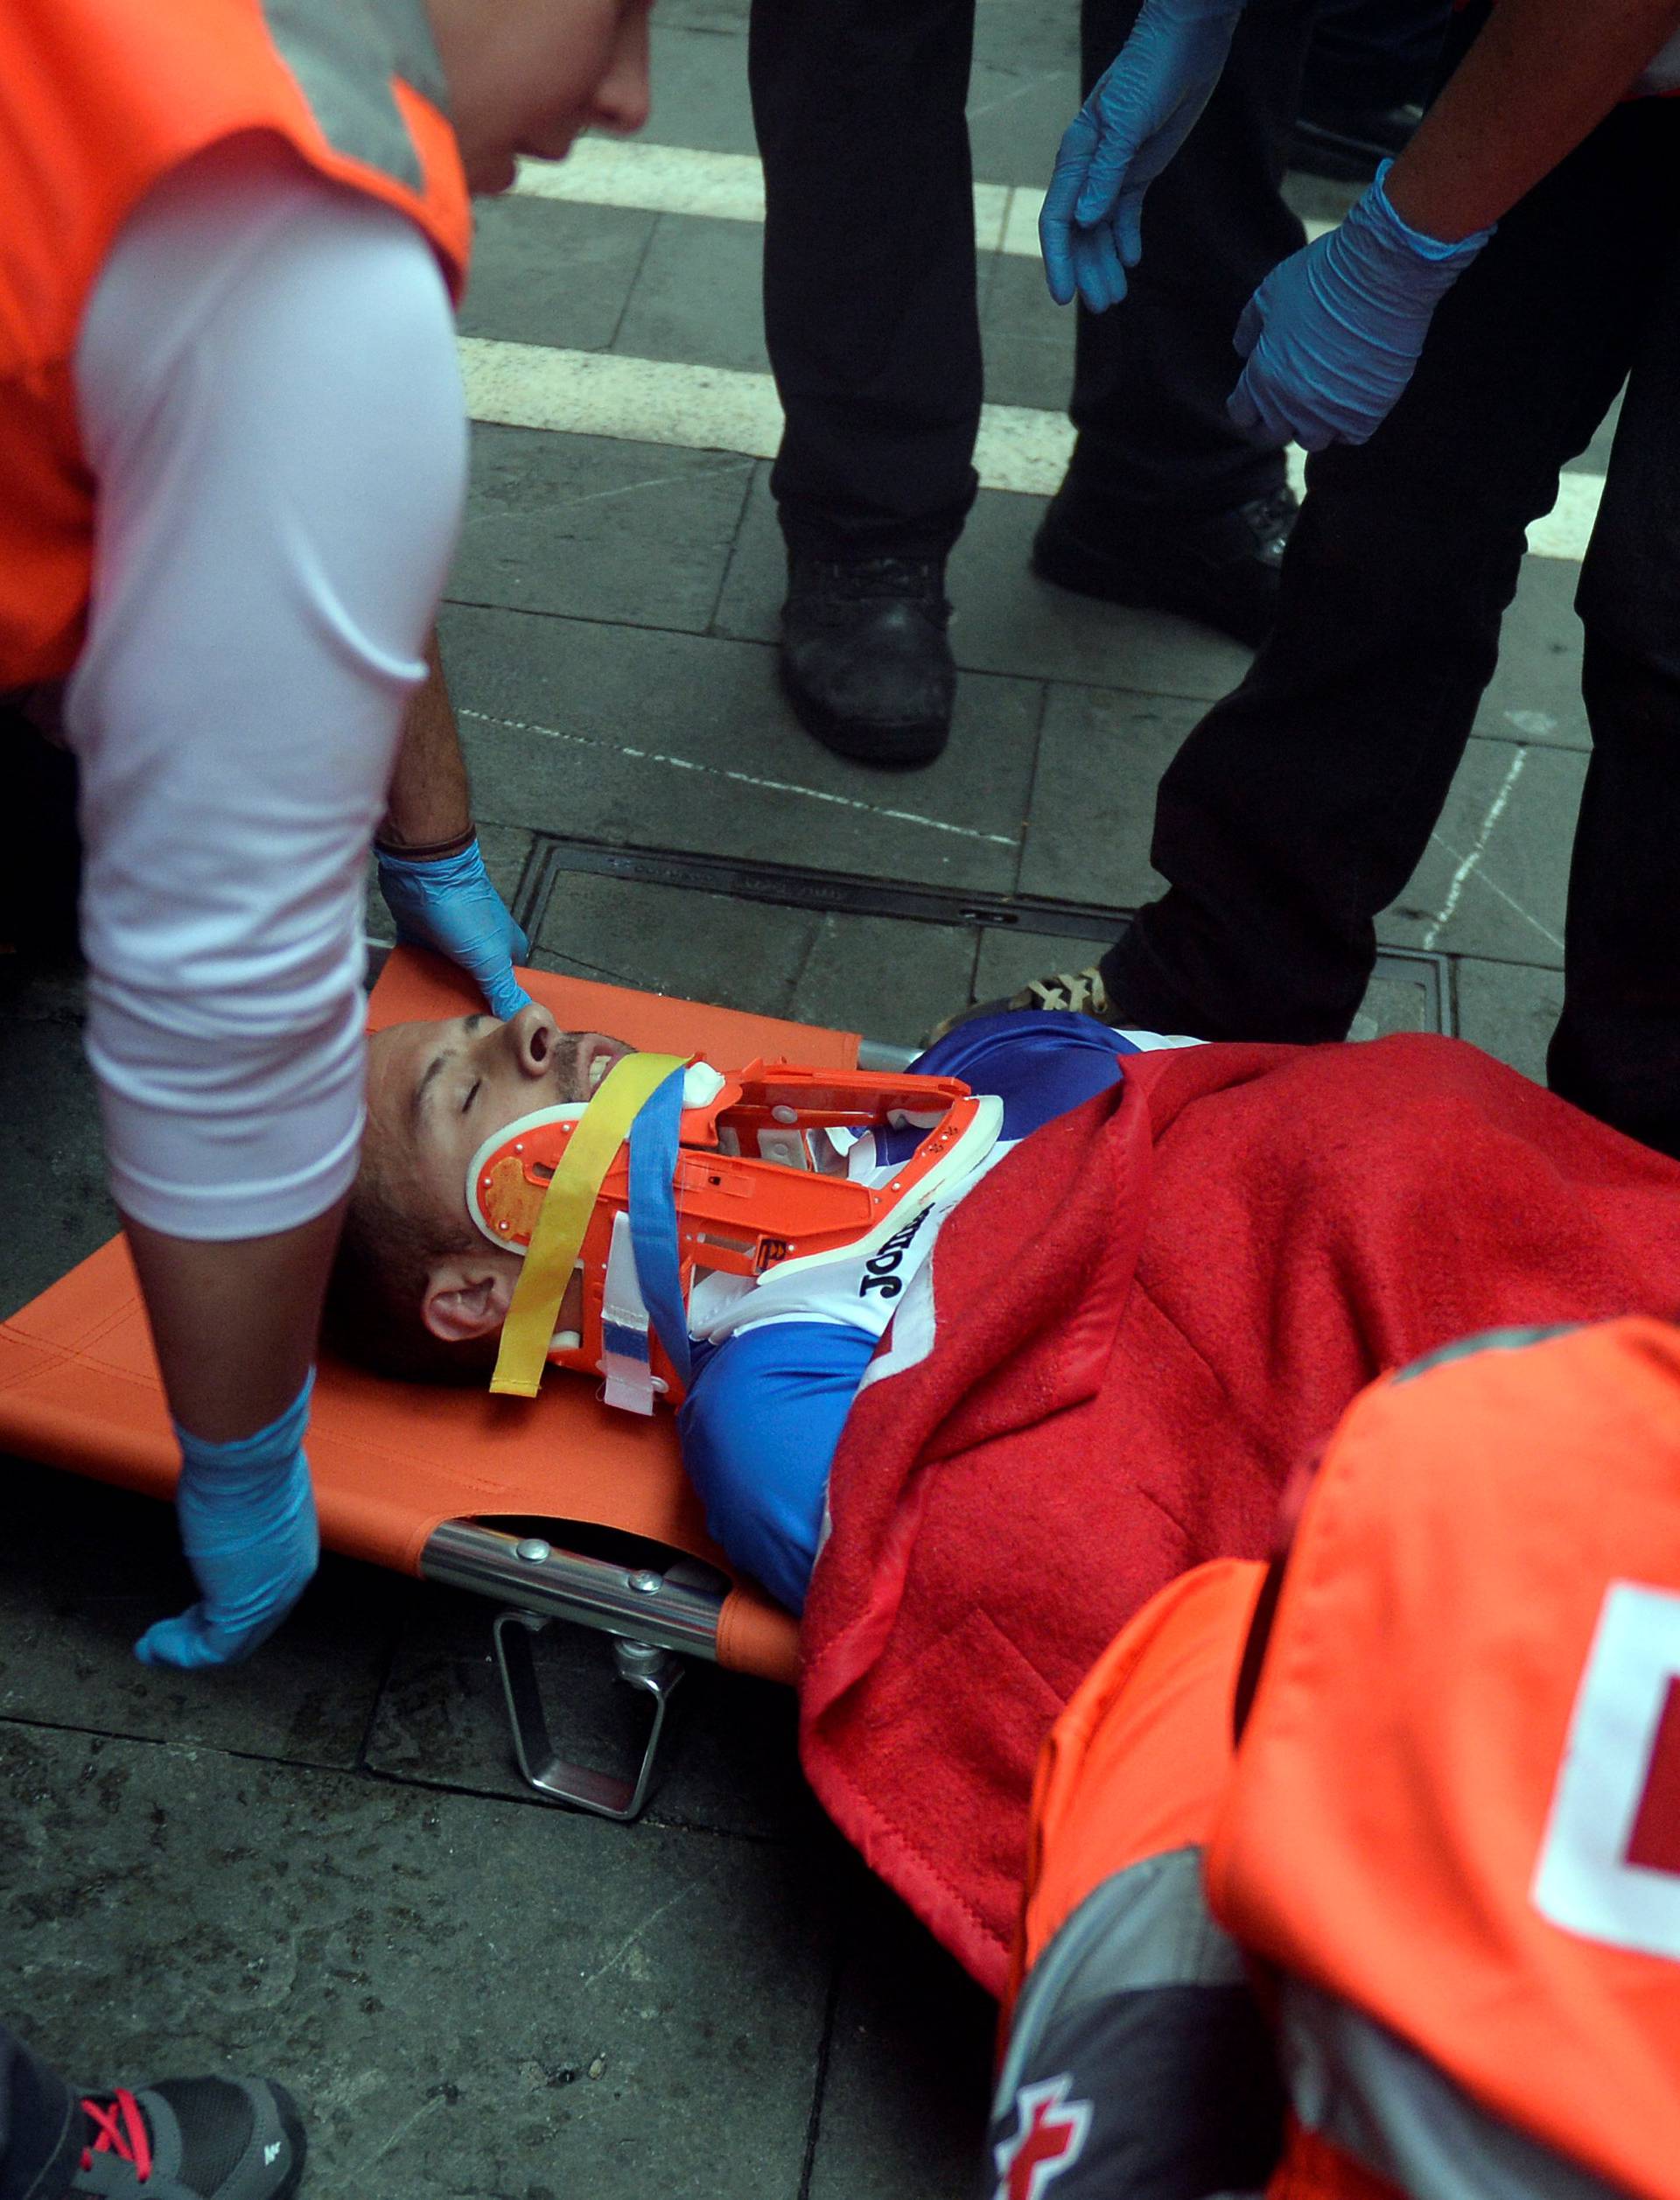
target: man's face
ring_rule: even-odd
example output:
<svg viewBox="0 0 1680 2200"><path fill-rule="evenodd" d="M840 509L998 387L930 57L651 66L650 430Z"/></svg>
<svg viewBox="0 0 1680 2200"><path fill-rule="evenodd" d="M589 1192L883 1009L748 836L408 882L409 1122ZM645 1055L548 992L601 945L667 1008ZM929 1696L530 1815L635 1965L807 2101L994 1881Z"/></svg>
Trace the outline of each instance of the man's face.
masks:
<svg viewBox="0 0 1680 2200"><path fill-rule="evenodd" d="M435 1221L457 1234L466 1216L466 1178L468 1166L485 1140L525 1114L559 1104L587 1102L612 1065L633 1049L604 1033L563 1032L549 1011L532 1004L505 1023L483 1013L447 1021L399 1024L375 1033L369 1041L366 1150L416 1221Z"/></svg>
<svg viewBox="0 0 1680 2200"><path fill-rule="evenodd" d="M430 11L449 90L450 114L472 191L494 194L512 186L518 156L557 161L586 128L627 135L640 129L648 117L648 0L430 0Z"/></svg>

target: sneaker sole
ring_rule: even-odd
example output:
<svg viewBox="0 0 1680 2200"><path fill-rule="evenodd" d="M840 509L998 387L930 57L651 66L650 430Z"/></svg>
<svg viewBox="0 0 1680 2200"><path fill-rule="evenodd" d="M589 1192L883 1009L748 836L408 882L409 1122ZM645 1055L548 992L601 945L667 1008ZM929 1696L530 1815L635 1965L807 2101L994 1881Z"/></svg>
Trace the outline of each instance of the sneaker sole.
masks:
<svg viewBox="0 0 1680 2200"><path fill-rule="evenodd" d="M947 746L950 731L949 719L882 725L843 718L802 693L789 678L785 662L778 659L781 688L802 727L822 746L848 759L892 769L917 769L934 762Z"/></svg>

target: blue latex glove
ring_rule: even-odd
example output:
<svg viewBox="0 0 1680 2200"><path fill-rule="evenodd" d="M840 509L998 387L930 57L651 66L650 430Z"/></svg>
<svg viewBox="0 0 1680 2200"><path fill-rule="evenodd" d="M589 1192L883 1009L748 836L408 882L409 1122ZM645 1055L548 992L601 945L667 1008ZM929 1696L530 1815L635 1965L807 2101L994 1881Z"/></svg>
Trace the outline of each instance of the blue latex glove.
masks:
<svg viewBox="0 0 1680 2200"><path fill-rule="evenodd" d="M1228 406L1235 423L1277 445L1293 438L1312 452L1337 441L1360 445L1369 438L1403 394L1420 354L1436 305L1494 233L1490 228L1450 245L1411 229L1389 202L1383 183L1392 163L1383 162L1373 184L1339 226L1280 263L1260 284L1242 312L1234 341L1247 362Z"/></svg>
<svg viewBox="0 0 1680 2200"><path fill-rule="evenodd" d="M511 915L489 878L476 837L461 854L430 861L415 861L382 850L377 852L379 881L401 941L436 949L463 968L479 984L492 1015L507 1019L529 1003L529 998L513 975L513 963L526 961L529 951L528 937Z"/></svg>
<svg viewBox="0 0 1680 2200"><path fill-rule="evenodd" d="M318 1562L318 1533L307 1463L302 1448L314 1379L312 1370L294 1404L274 1422L250 1437L222 1443L206 1442L176 1426L184 1459L176 1502L183 1548L203 1595L186 1614L154 1623L135 1646L142 1663L189 1670L234 1663L249 1655L279 1626L304 1591Z"/></svg>
<svg viewBox="0 0 1680 2200"><path fill-rule="evenodd" d="M1068 305L1076 292L1090 312L1102 312L1125 296L1126 273L1141 258L1141 209L1145 189L1169 164L1208 102L1222 71L1242 0L1146 0L1129 37L1063 137L1040 220L1040 235L1048 287L1057 304Z"/></svg>

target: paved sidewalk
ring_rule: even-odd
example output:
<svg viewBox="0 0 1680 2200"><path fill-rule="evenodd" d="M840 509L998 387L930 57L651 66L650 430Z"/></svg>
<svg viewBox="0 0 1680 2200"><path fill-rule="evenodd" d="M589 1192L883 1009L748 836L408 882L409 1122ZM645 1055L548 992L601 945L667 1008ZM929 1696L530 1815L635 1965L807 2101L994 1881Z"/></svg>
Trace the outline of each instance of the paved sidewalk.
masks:
<svg viewBox="0 0 1680 2200"><path fill-rule="evenodd" d="M667 1776L643 1824L625 1831L533 1803L510 1770L483 1604L330 1559L294 1623L249 1668L200 1681L143 1671L128 1649L146 1622L189 1594L163 1510L18 1464L0 1547L0 1928L8 2015L92 2082L173 2065L271 2069L307 2103L318 2162L307 2191L391 2200L548 2200L578 2192L833 2200L944 2200L976 2187L990 2007L849 1856L797 1779L789 1699L759 1685L700 1672ZM443 628L489 851L547 966L835 1023L906 1043L967 996L1079 962L1155 884L1146 855L1155 781L1187 727L1242 671L1244 653L1188 624L1077 602L1027 577L1026 552L1061 450L1072 340L1026 248L1036 193L1074 93L1070 8L983 0L973 102L990 385L983 494L950 575L962 687L951 750L929 771L890 780L832 757L802 733L778 694L772 644L781 574L764 455L769 446L741 0L661 0L650 147L587 149L574 174L486 209L465 357L479 427L471 508ZM1587 748L1571 597L1602 442L1530 558L1501 666L1434 848L1382 935L1394 950L1367 1004L1367 1030L1446 1026L1536 1075L1558 998L1567 844ZM10 1311L109 1234L73 973L27 970L5 981L0 1311ZM552 1652L583 1732L606 1747L619 1710L595 1641ZM1303 185L1302 211L1334 219L1334 192Z"/></svg>

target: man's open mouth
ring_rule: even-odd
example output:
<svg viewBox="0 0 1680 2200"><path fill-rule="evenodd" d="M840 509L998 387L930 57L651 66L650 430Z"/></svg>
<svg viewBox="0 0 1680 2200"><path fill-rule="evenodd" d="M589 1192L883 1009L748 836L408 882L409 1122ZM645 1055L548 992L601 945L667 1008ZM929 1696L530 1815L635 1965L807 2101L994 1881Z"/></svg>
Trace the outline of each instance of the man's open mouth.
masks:
<svg viewBox="0 0 1680 2200"><path fill-rule="evenodd" d="M573 1077L573 1088L584 1099L592 1096L612 1066L632 1050L625 1043L605 1035L591 1035L580 1040Z"/></svg>

